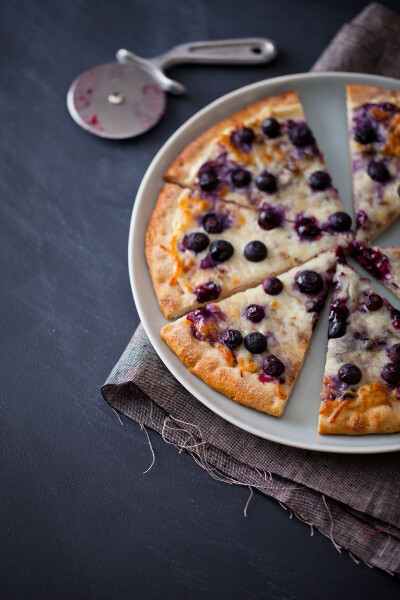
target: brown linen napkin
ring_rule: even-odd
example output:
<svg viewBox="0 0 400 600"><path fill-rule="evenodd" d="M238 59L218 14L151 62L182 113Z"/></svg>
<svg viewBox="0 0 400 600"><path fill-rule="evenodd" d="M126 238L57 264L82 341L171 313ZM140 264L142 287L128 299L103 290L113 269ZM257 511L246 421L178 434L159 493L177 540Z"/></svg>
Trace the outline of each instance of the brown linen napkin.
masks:
<svg viewBox="0 0 400 600"><path fill-rule="evenodd" d="M343 548L369 565L378 567L392 574L400 575L400 504L398 500L400 481L400 453L362 456L326 454L295 449L267 441L246 432L223 420L190 395L169 372L158 357L140 325L102 389L103 396L111 406L125 415L161 433L165 441L189 452L210 475L220 480L250 487L276 499L298 517L330 538L338 550ZM344 70L358 72L362 71L399 76L400 66L396 71L393 54L400 50L400 17L376 3L367 7L352 23L344 25L312 70ZM366 51L372 44L374 51L368 55Z"/></svg>

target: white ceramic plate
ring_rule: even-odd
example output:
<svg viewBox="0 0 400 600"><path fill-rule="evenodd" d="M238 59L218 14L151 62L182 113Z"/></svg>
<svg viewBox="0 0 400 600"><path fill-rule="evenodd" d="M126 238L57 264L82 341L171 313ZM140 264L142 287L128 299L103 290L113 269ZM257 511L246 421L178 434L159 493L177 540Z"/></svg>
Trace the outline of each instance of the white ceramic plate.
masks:
<svg viewBox="0 0 400 600"><path fill-rule="evenodd" d="M379 453L400 450L400 434L359 436L319 436L317 431L319 400L326 353L328 317L328 306L323 314L308 355L289 400L283 417L279 419L238 404L210 388L187 369L161 339L160 330L167 322L160 310L153 289L144 253L146 227L163 183L163 175L172 161L186 145L209 127L251 103L268 96L295 89L303 102L307 119L315 135L346 210L353 215L345 102L345 83L356 83L400 90L400 80L375 76L340 73L321 73L286 76L263 81L242 88L218 99L189 119L168 141L157 154L147 171L137 195L131 221L129 241L129 274L134 297L141 320L152 344L165 365L187 390L213 411L235 425L253 434L283 444L311 450L346 453ZM378 239L380 245L399 245L400 221ZM375 287L400 309L399 302L374 280Z"/></svg>

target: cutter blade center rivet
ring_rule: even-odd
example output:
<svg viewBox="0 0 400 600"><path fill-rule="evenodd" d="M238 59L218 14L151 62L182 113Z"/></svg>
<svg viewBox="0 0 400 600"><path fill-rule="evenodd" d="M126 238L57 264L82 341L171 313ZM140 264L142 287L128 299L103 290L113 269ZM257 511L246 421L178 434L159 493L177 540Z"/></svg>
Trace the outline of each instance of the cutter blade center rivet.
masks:
<svg viewBox="0 0 400 600"><path fill-rule="evenodd" d="M111 104L118 105L123 104L126 100L126 99L125 95L119 92L114 92L110 94L109 93L108 100Z"/></svg>

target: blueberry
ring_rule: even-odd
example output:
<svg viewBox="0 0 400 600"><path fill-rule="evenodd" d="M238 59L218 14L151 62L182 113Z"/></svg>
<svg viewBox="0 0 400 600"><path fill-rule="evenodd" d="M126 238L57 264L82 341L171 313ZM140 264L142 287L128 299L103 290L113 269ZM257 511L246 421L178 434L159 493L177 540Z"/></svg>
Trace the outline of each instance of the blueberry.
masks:
<svg viewBox="0 0 400 600"><path fill-rule="evenodd" d="M343 231L347 231L351 229L352 220L350 216L344 212L340 211L333 214L329 217L329 224L332 229L339 232Z"/></svg>
<svg viewBox="0 0 400 600"><path fill-rule="evenodd" d="M258 332L251 332L245 337L244 342L246 349L250 352L254 354L259 354L263 352L267 349L267 339L262 333Z"/></svg>
<svg viewBox="0 0 400 600"><path fill-rule="evenodd" d="M300 291L304 293L313 295L317 294L321 292L323 288L323 280L321 276L317 272L310 270L305 270L298 274L295 279L297 287Z"/></svg>
<svg viewBox="0 0 400 600"><path fill-rule="evenodd" d="M207 191L212 191L216 189L219 183L219 178L217 173L213 170L208 170L203 172L199 176L199 184L202 190Z"/></svg>
<svg viewBox="0 0 400 600"><path fill-rule="evenodd" d="M267 137L271 138L275 138L279 136L280 134L280 125L278 121L274 118L268 118L263 121L263 122L261 127L263 132Z"/></svg>
<svg viewBox="0 0 400 600"><path fill-rule="evenodd" d="M381 374L382 378L388 383L394 385L400 383L400 364L388 363L382 367Z"/></svg>
<svg viewBox="0 0 400 600"><path fill-rule="evenodd" d="M243 338L241 333L237 330L229 329L224 332L222 336L222 341L224 345L231 349L235 348L241 345L243 341Z"/></svg>
<svg viewBox="0 0 400 600"><path fill-rule="evenodd" d="M256 177L256 185L259 190L269 193L274 193L277 189L277 182L276 177L272 174L266 171L265 171Z"/></svg>
<svg viewBox="0 0 400 600"><path fill-rule="evenodd" d="M262 364L263 372L267 375L274 377L278 377L284 372L285 368L284 364L274 355L271 354L264 359Z"/></svg>
<svg viewBox="0 0 400 600"><path fill-rule="evenodd" d="M247 306L244 311L244 316L249 320L254 323L257 323L261 321L265 316L265 311L263 307L259 305L255 304L250 304L252 305Z"/></svg>
<svg viewBox="0 0 400 600"><path fill-rule="evenodd" d="M223 230L223 222L221 218L218 214L214 213L207 213L202 220L202 224L207 233L215 234L216 233L221 233Z"/></svg>
<svg viewBox="0 0 400 600"><path fill-rule="evenodd" d="M382 297L375 293L370 293L365 299L365 304L366 308L370 311L374 311L378 310L382 307L383 303Z"/></svg>
<svg viewBox="0 0 400 600"><path fill-rule="evenodd" d="M265 230L270 230L280 226L281 224L281 218L279 214L272 208L266 208L260 210L258 216L258 223L261 228Z"/></svg>
<svg viewBox="0 0 400 600"><path fill-rule="evenodd" d="M377 140L377 135L376 131L373 126L369 121L356 128L354 135L354 139L358 142L364 145L371 143Z"/></svg>
<svg viewBox="0 0 400 600"><path fill-rule="evenodd" d="M244 255L246 259L252 262L259 262L265 259L268 253L267 248L263 242L256 240L249 242L246 246L244 250Z"/></svg>
<svg viewBox="0 0 400 600"><path fill-rule="evenodd" d="M346 332L347 326L347 311L340 307L336 307L331 310L329 317L328 338L339 338L343 336Z"/></svg>
<svg viewBox="0 0 400 600"><path fill-rule="evenodd" d="M258 215L258 219L257 221L260 227L268 231L271 229L275 229L275 227L280 227L282 220L281 216L272 208L268 207L269 208L263 208L259 211Z"/></svg>
<svg viewBox="0 0 400 600"><path fill-rule="evenodd" d="M249 145L253 143L255 139L255 135L254 130L248 127L245 127L238 130L237 133L239 141L243 144L245 144Z"/></svg>
<svg viewBox="0 0 400 600"><path fill-rule="evenodd" d="M201 303L206 302L217 299L221 292L221 287L214 281L210 280L209 282L199 285L192 291L195 295L198 302Z"/></svg>
<svg viewBox="0 0 400 600"><path fill-rule="evenodd" d="M362 227L366 224L368 220L368 215L364 212L366 211L360 210L362 211L358 211L356 217L356 225L357 229L361 228Z"/></svg>
<svg viewBox="0 0 400 600"><path fill-rule="evenodd" d="M289 137L291 141L294 145L298 147L302 147L313 144L315 141L311 131L307 125L295 124L289 129Z"/></svg>
<svg viewBox="0 0 400 600"><path fill-rule="evenodd" d="M184 236L182 244L186 249L191 250L198 253L204 250L208 247L209 243L209 239L207 235L203 233L199 232L195 232Z"/></svg>
<svg viewBox="0 0 400 600"><path fill-rule="evenodd" d="M389 348L388 353L390 360L394 363L400 363L400 343L398 343Z"/></svg>
<svg viewBox="0 0 400 600"><path fill-rule="evenodd" d="M232 171L231 176L231 180L234 186L238 187L242 187L246 186L250 183L251 179L251 175L250 172L244 169L239 168Z"/></svg>
<svg viewBox="0 0 400 600"><path fill-rule="evenodd" d="M210 254L213 260L217 262L223 262L229 259L234 254L234 249L231 243L227 241L223 240L216 240L211 244L210 249Z"/></svg>
<svg viewBox="0 0 400 600"><path fill-rule="evenodd" d="M314 190L323 191L330 187L332 183L330 175L324 171L314 171L311 175L308 180L309 186Z"/></svg>
<svg viewBox="0 0 400 600"><path fill-rule="evenodd" d="M320 235L321 231L317 225L315 224L313 220L305 217L303 217L298 222L295 227L299 236L304 239L314 239Z"/></svg>
<svg viewBox="0 0 400 600"><path fill-rule="evenodd" d="M400 329L400 312L399 310L392 307L391 312L391 318L393 319L392 323L394 328L396 329Z"/></svg>
<svg viewBox="0 0 400 600"><path fill-rule="evenodd" d="M371 179L377 182L383 183L388 181L390 178L390 174L385 164L381 161L372 161L368 166L367 172Z"/></svg>
<svg viewBox="0 0 400 600"><path fill-rule="evenodd" d="M329 339L334 338L339 338L346 334L346 323L342 321L336 320L334 320L329 322L328 333L328 337Z"/></svg>
<svg viewBox="0 0 400 600"><path fill-rule="evenodd" d="M265 293L274 296L280 294L283 288L283 284L282 284L281 280L276 277L270 277L266 279L265 279L263 283L263 288Z"/></svg>
<svg viewBox="0 0 400 600"><path fill-rule="evenodd" d="M362 374L360 369L355 365L351 363L345 363L339 370L339 376L341 380L345 383L350 384L357 384L361 380Z"/></svg>

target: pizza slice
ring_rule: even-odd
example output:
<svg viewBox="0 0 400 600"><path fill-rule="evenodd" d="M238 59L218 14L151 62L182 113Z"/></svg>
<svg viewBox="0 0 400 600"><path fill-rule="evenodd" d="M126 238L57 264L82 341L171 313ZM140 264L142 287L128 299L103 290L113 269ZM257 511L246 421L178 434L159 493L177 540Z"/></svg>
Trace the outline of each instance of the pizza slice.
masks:
<svg viewBox="0 0 400 600"><path fill-rule="evenodd" d="M353 195L356 215L357 239L362 243L372 241L400 216L400 92L385 90L378 87L355 85L347 85L347 104L350 144L353 172Z"/></svg>
<svg viewBox="0 0 400 600"><path fill-rule="evenodd" d="M378 433L387 433L400 431L400 311L396 309L373 289L369 280L361 276L343 261L339 262L334 280L336 284L329 317L328 346L319 417L319 434L341 434L356 435Z"/></svg>
<svg viewBox="0 0 400 600"><path fill-rule="evenodd" d="M371 246L367 244L361 244L355 241L350 244L350 252L360 264L372 275L378 279L396 296L400 299L400 247L385 247Z"/></svg>
<svg viewBox="0 0 400 600"><path fill-rule="evenodd" d="M267 278L262 285L237 294L220 302L201 307L162 329L161 336L178 357L191 371L213 388L240 403L275 416L281 416L302 364L312 336L325 302L335 267L335 251L328 251L299 267L295 267L278 278L274 277Z"/></svg>
<svg viewBox="0 0 400 600"><path fill-rule="evenodd" d="M306 209L309 204L331 204L331 212L343 211L342 206L312 132L307 124L301 103L296 92L292 91L256 102L212 127L186 147L171 165L164 178L168 181L195 190L202 198L209 199L218 197L256 208L264 204L289 204L301 201Z"/></svg>
<svg viewBox="0 0 400 600"><path fill-rule="evenodd" d="M258 285L266 278L286 271L293 266L304 262L324 251L339 246L346 246L353 236L349 230L351 223L350 217L341 211L332 213L330 204L316 202L305 208L295 201L293 205L263 204L258 211L218 199L201 199L195 191L181 188L173 184L166 184L161 192L146 233L146 255L154 287L160 307L167 318L174 318L194 309L204 303L222 299L244 289Z"/></svg>

